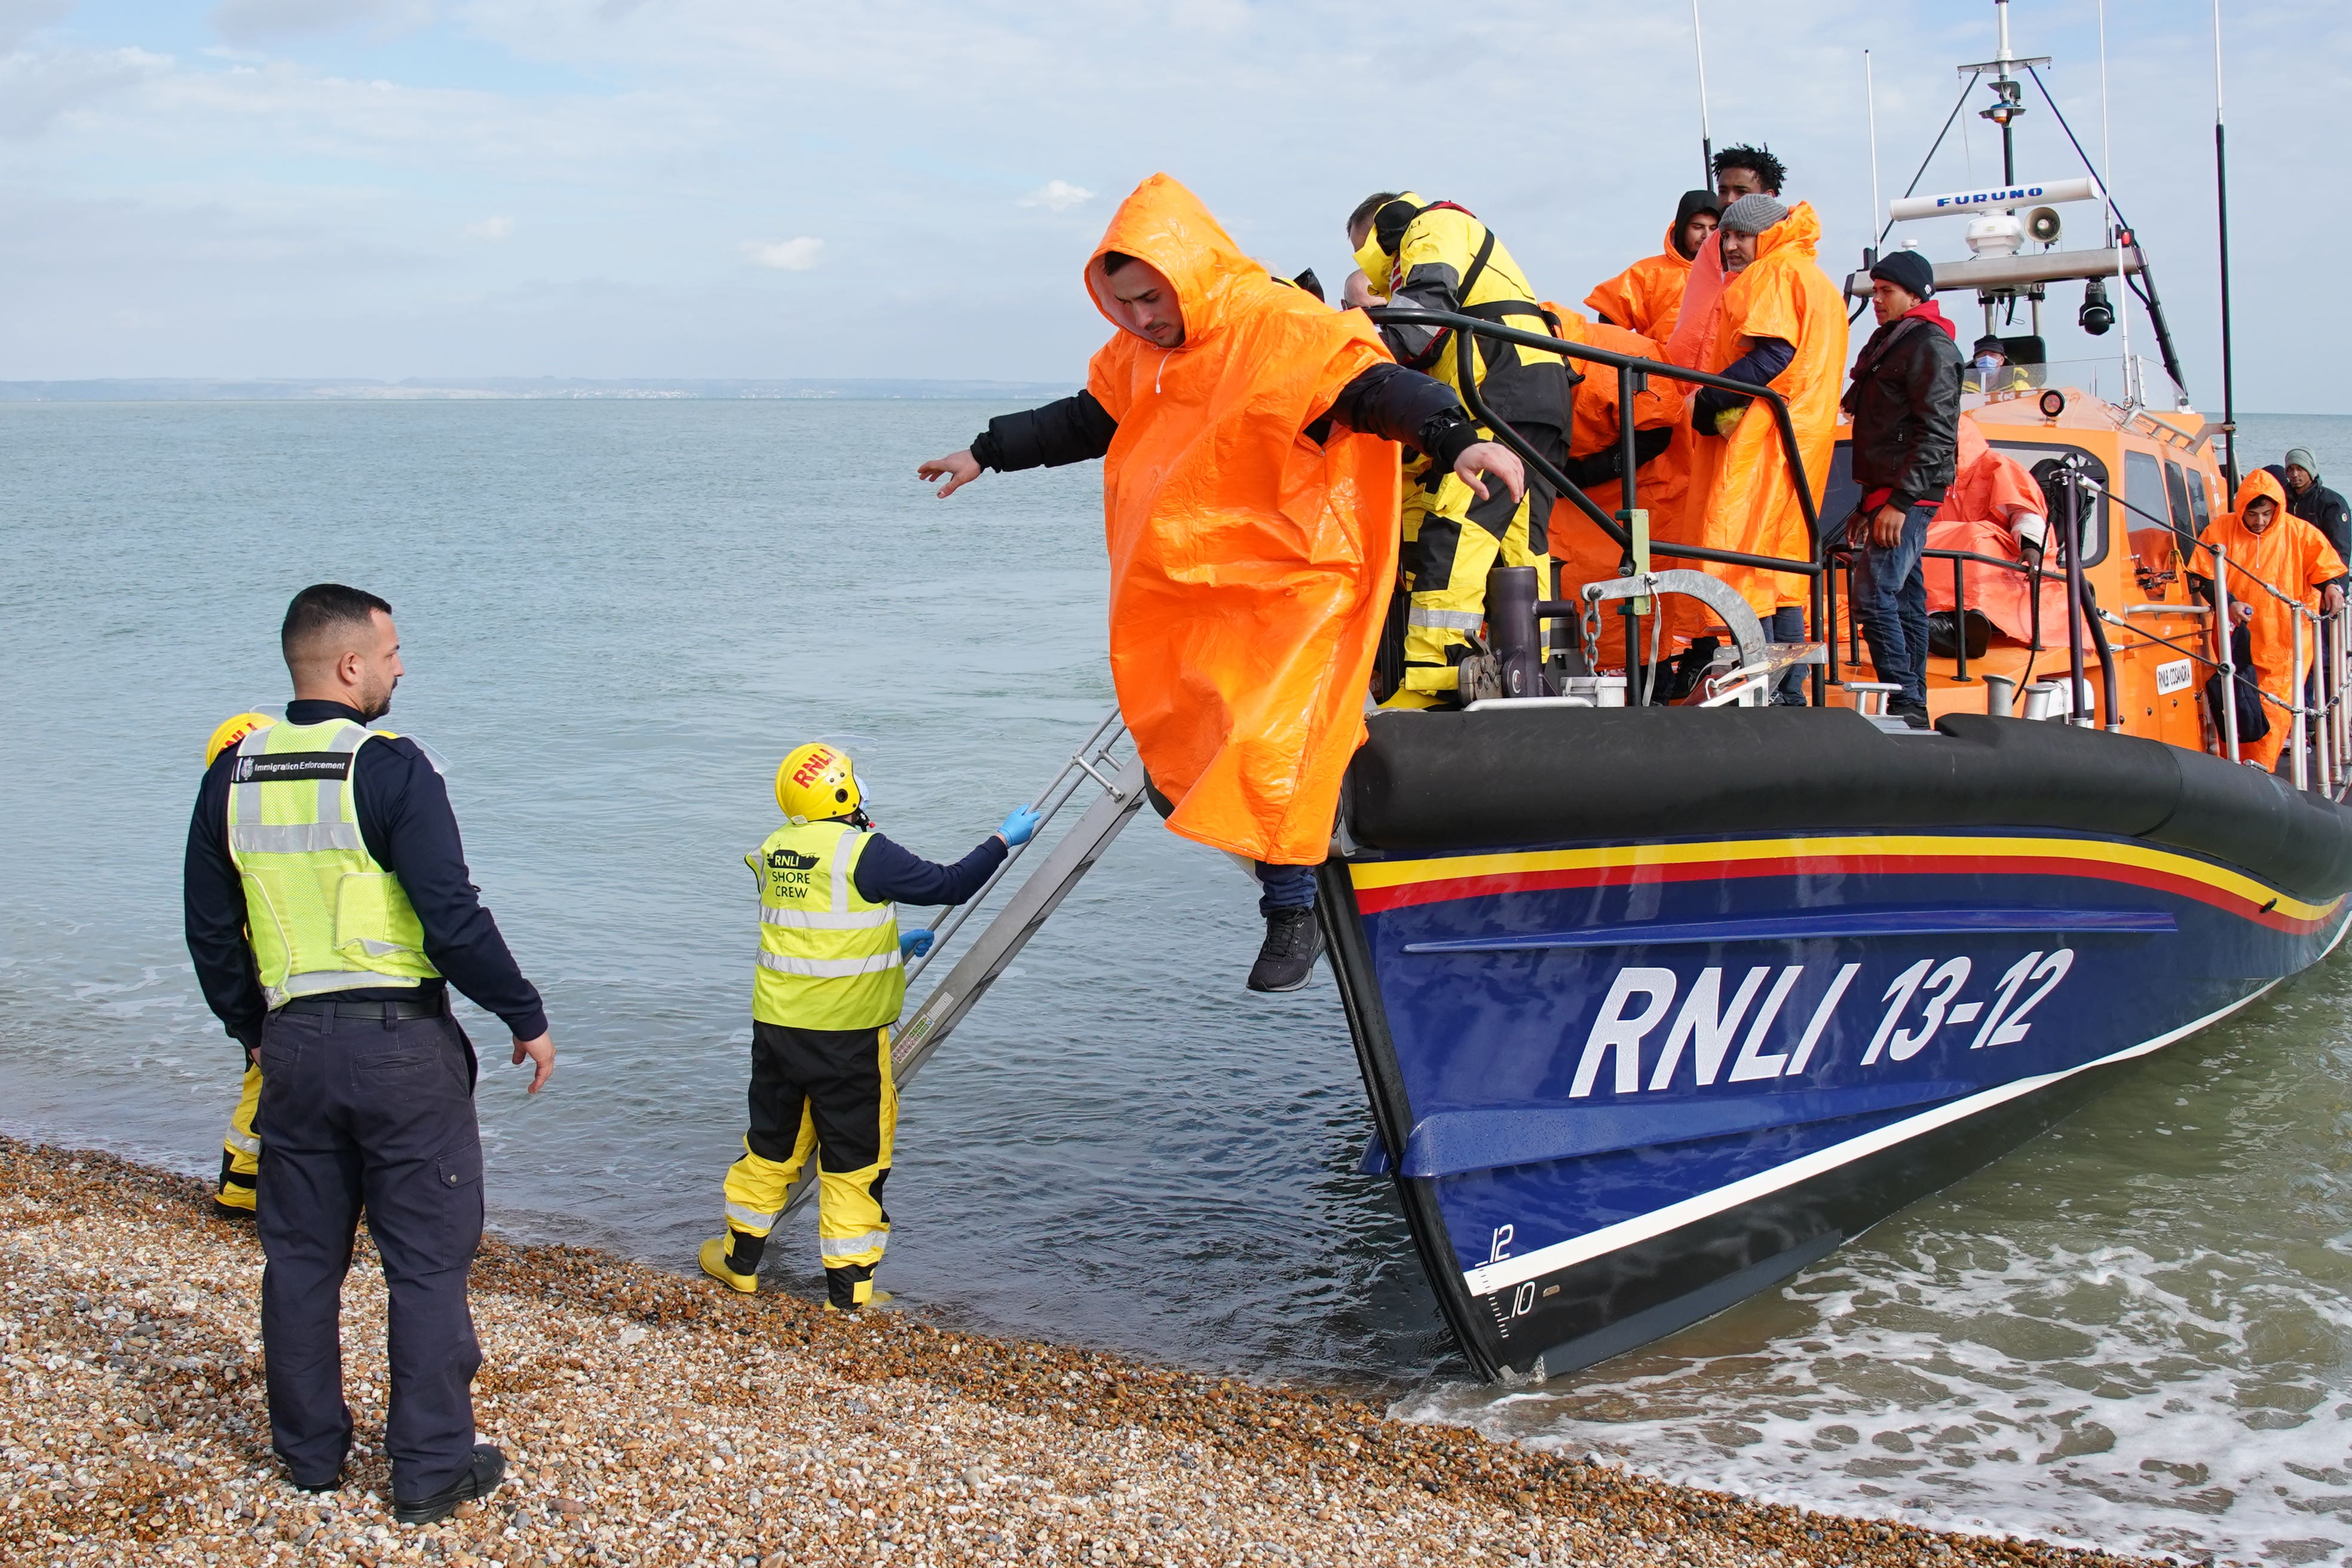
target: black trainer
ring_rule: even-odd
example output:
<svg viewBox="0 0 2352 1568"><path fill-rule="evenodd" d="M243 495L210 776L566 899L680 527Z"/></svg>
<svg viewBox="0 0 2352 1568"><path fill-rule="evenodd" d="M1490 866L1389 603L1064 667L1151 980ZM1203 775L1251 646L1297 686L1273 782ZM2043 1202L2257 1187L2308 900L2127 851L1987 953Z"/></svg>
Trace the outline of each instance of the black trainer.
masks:
<svg viewBox="0 0 2352 1568"><path fill-rule="evenodd" d="M451 1515L461 1503L488 1497L499 1486L507 1468L502 1452L494 1445L476 1444L468 1469L445 1490L425 1499L404 1502L394 1500L394 1520L403 1524L428 1524Z"/></svg>
<svg viewBox="0 0 2352 1568"><path fill-rule="evenodd" d="M1888 701L1885 710L1888 717L1901 719L1910 729L1923 731L1933 729L1933 724L1928 710L1924 704L1897 700Z"/></svg>
<svg viewBox="0 0 2352 1568"><path fill-rule="evenodd" d="M1266 916L1266 933L1246 983L1249 990L1264 993L1289 992L1307 985L1315 963L1324 950L1323 939L1313 909L1278 910Z"/></svg>

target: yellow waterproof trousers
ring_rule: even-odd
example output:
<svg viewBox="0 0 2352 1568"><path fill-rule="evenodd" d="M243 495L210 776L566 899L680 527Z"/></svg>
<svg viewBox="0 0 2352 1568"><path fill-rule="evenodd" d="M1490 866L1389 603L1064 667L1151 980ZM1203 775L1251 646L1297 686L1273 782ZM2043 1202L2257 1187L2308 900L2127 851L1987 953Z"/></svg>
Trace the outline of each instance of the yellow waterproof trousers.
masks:
<svg viewBox="0 0 2352 1568"><path fill-rule="evenodd" d="M255 1210L260 1142L253 1128L263 1079L258 1065L249 1062L244 1073L240 1096L234 1108L224 1142L224 1156L215 1198L222 1206L251 1212Z"/></svg>
<svg viewBox="0 0 2352 1568"><path fill-rule="evenodd" d="M1434 490L1409 482L1402 520L1403 587L1409 598L1405 616L1402 683L1382 706L1425 709L1446 701L1458 688L1457 666L1484 626L1487 574L1496 565L1537 567L1540 595L1552 588L1548 525L1551 497L1538 484L1531 484L1517 503L1491 478L1488 499L1481 500L1464 480L1448 472Z"/></svg>
<svg viewBox="0 0 2352 1568"><path fill-rule="evenodd" d="M724 1194L730 1243L730 1267L751 1274L792 1187L812 1152L818 1158L820 1250L831 1305L848 1311L872 1300L874 1272L886 1250L890 1221L881 1198L891 1163L897 1110L887 1028L819 1030L755 1022L745 1152L726 1173Z"/></svg>

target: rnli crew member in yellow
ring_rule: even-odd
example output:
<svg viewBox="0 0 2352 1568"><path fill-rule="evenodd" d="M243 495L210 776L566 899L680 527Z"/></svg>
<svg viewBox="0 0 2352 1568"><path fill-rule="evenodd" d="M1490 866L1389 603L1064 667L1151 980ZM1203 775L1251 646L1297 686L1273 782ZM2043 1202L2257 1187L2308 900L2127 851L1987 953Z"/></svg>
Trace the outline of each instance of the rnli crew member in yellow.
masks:
<svg viewBox="0 0 2352 1568"><path fill-rule="evenodd" d="M233 1108L224 1142L222 1162L213 1208L216 1216L232 1220L253 1219L260 1144L253 1125L262 1085L257 1049L247 1047L239 1097ZM224 750L236 746L248 735L277 721L268 714L247 710L222 722L209 737L203 760L208 771Z"/></svg>
<svg viewBox="0 0 2352 1568"><path fill-rule="evenodd" d="M1532 470L1519 496L1496 488L1482 498L1448 465L1416 450L1407 454L1400 566L1409 598L1403 616L1401 682L1381 694L1385 706L1427 708L1458 701L1458 666L1484 625L1486 578L1495 564L1536 566L1548 596L1557 587L1547 532L1553 494ZM1451 202L1424 203L1415 193L1382 192L1360 202L1347 223L1349 240L1370 289L1394 307L1465 314L1546 336L1551 326L1525 275L1494 233L1467 210ZM1565 459L1570 382L1561 355L1481 340L1471 355L1475 386L1494 417L1512 426L1556 467ZM1462 392L1458 350L1450 330L1384 322L1381 338L1398 362ZM1476 437L1491 441L1494 431L1481 424Z"/></svg>
<svg viewBox="0 0 2352 1568"><path fill-rule="evenodd" d="M272 1446L293 1486L318 1493L338 1489L353 1431L341 1379L341 1294L362 1208L388 1288L389 1407L384 1434L395 1520L428 1523L495 1489L506 1466L496 1446L476 1443L469 1386L480 1363L466 1289L483 1220L482 1158L473 1104L475 1053L448 1009L451 984L507 1024L516 1062L533 1061L532 1093L547 1083L555 1057L539 993L523 978L472 882L442 778L417 744L368 726L385 713L403 668L391 608L373 594L319 584L293 598L280 635L295 692L283 722L250 732L207 768L191 825L184 871L185 933L201 989L231 1036L259 1057L257 1226L264 1257L261 1322Z"/></svg>
<svg viewBox="0 0 2352 1568"><path fill-rule="evenodd" d="M704 1242L698 1258L703 1271L741 1293L758 1290L757 1266L794 1182L812 1152L818 1158L820 1250L831 1311L853 1312L888 1297L872 1285L890 1229L881 1194L890 1169L897 1108L889 1041L906 996L904 956L929 952L931 931L898 931L894 905L956 906L976 894L1013 847L1027 843L1042 820L1033 808L1016 808L999 829L951 868L921 859L871 828L850 757L824 742L811 742L787 754L775 777L775 799L787 818L747 859L759 883L761 921L752 998L754 1021L745 1151L723 1180L728 1233Z"/></svg>

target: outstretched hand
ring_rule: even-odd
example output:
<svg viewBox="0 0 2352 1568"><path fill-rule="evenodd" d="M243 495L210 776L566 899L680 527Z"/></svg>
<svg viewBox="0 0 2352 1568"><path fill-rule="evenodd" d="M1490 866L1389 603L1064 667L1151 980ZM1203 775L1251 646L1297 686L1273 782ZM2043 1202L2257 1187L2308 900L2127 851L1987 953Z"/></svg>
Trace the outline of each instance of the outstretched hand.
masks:
<svg viewBox="0 0 2352 1568"><path fill-rule="evenodd" d="M1483 476L1493 476L1515 503L1524 496L1526 486L1525 468L1518 456L1500 443L1481 440L1465 448L1454 464L1454 473L1482 500L1489 499L1490 490Z"/></svg>
<svg viewBox="0 0 2352 1568"><path fill-rule="evenodd" d="M936 492L943 500L959 489L977 479L984 470L968 448L923 463L918 469L919 478L928 481L944 479L948 480Z"/></svg>

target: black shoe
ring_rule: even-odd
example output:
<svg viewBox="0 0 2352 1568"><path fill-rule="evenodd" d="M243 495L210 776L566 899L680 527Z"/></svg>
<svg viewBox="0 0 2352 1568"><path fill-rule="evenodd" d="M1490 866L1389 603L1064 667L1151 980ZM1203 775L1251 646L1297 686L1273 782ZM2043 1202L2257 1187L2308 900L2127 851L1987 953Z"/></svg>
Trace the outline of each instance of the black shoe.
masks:
<svg viewBox="0 0 2352 1568"><path fill-rule="evenodd" d="M1932 730L1933 722L1925 704L1894 700L1886 705L1885 712L1888 717L1900 719L1911 729L1920 731Z"/></svg>
<svg viewBox="0 0 2352 1568"><path fill-rule="evenodd" d="M1323 952L1324 942L1313 909L1278 910L1266 917L1266 934L1246 983L1249 990L1264 993L1290 992L1307 985L1316 960Z"/></svg>
<svg viewBox="0 0 2352 1568"><path fill-rule="evenodd" d="M476 1444L468 1469L449 1487L429 1498L410 1501L394 1500L394 1512L396 1521L405 1524L429 1524L449 1516L460 1504L489 1496L502 1481L507 1467L502 1452L492 1444Z"/></svg>
<svg viewBox="0 0 2352 1568"><path fill-rule="evenodd" d="M256 1211L253 1207L234 1205L216 1197L211 1202L214 1217L233 1222L249 1224L256 1220Z"/></svg>
<svg viewBox="0 0 2352 1568"><path fill-rule="evenodd" d="M334 1478L321 1482L308 1483L289 1478L289 1484L303 1492L317 1495L332 1493L340 1490L343 1483L341 1476L338 1475Z"/></svg>

